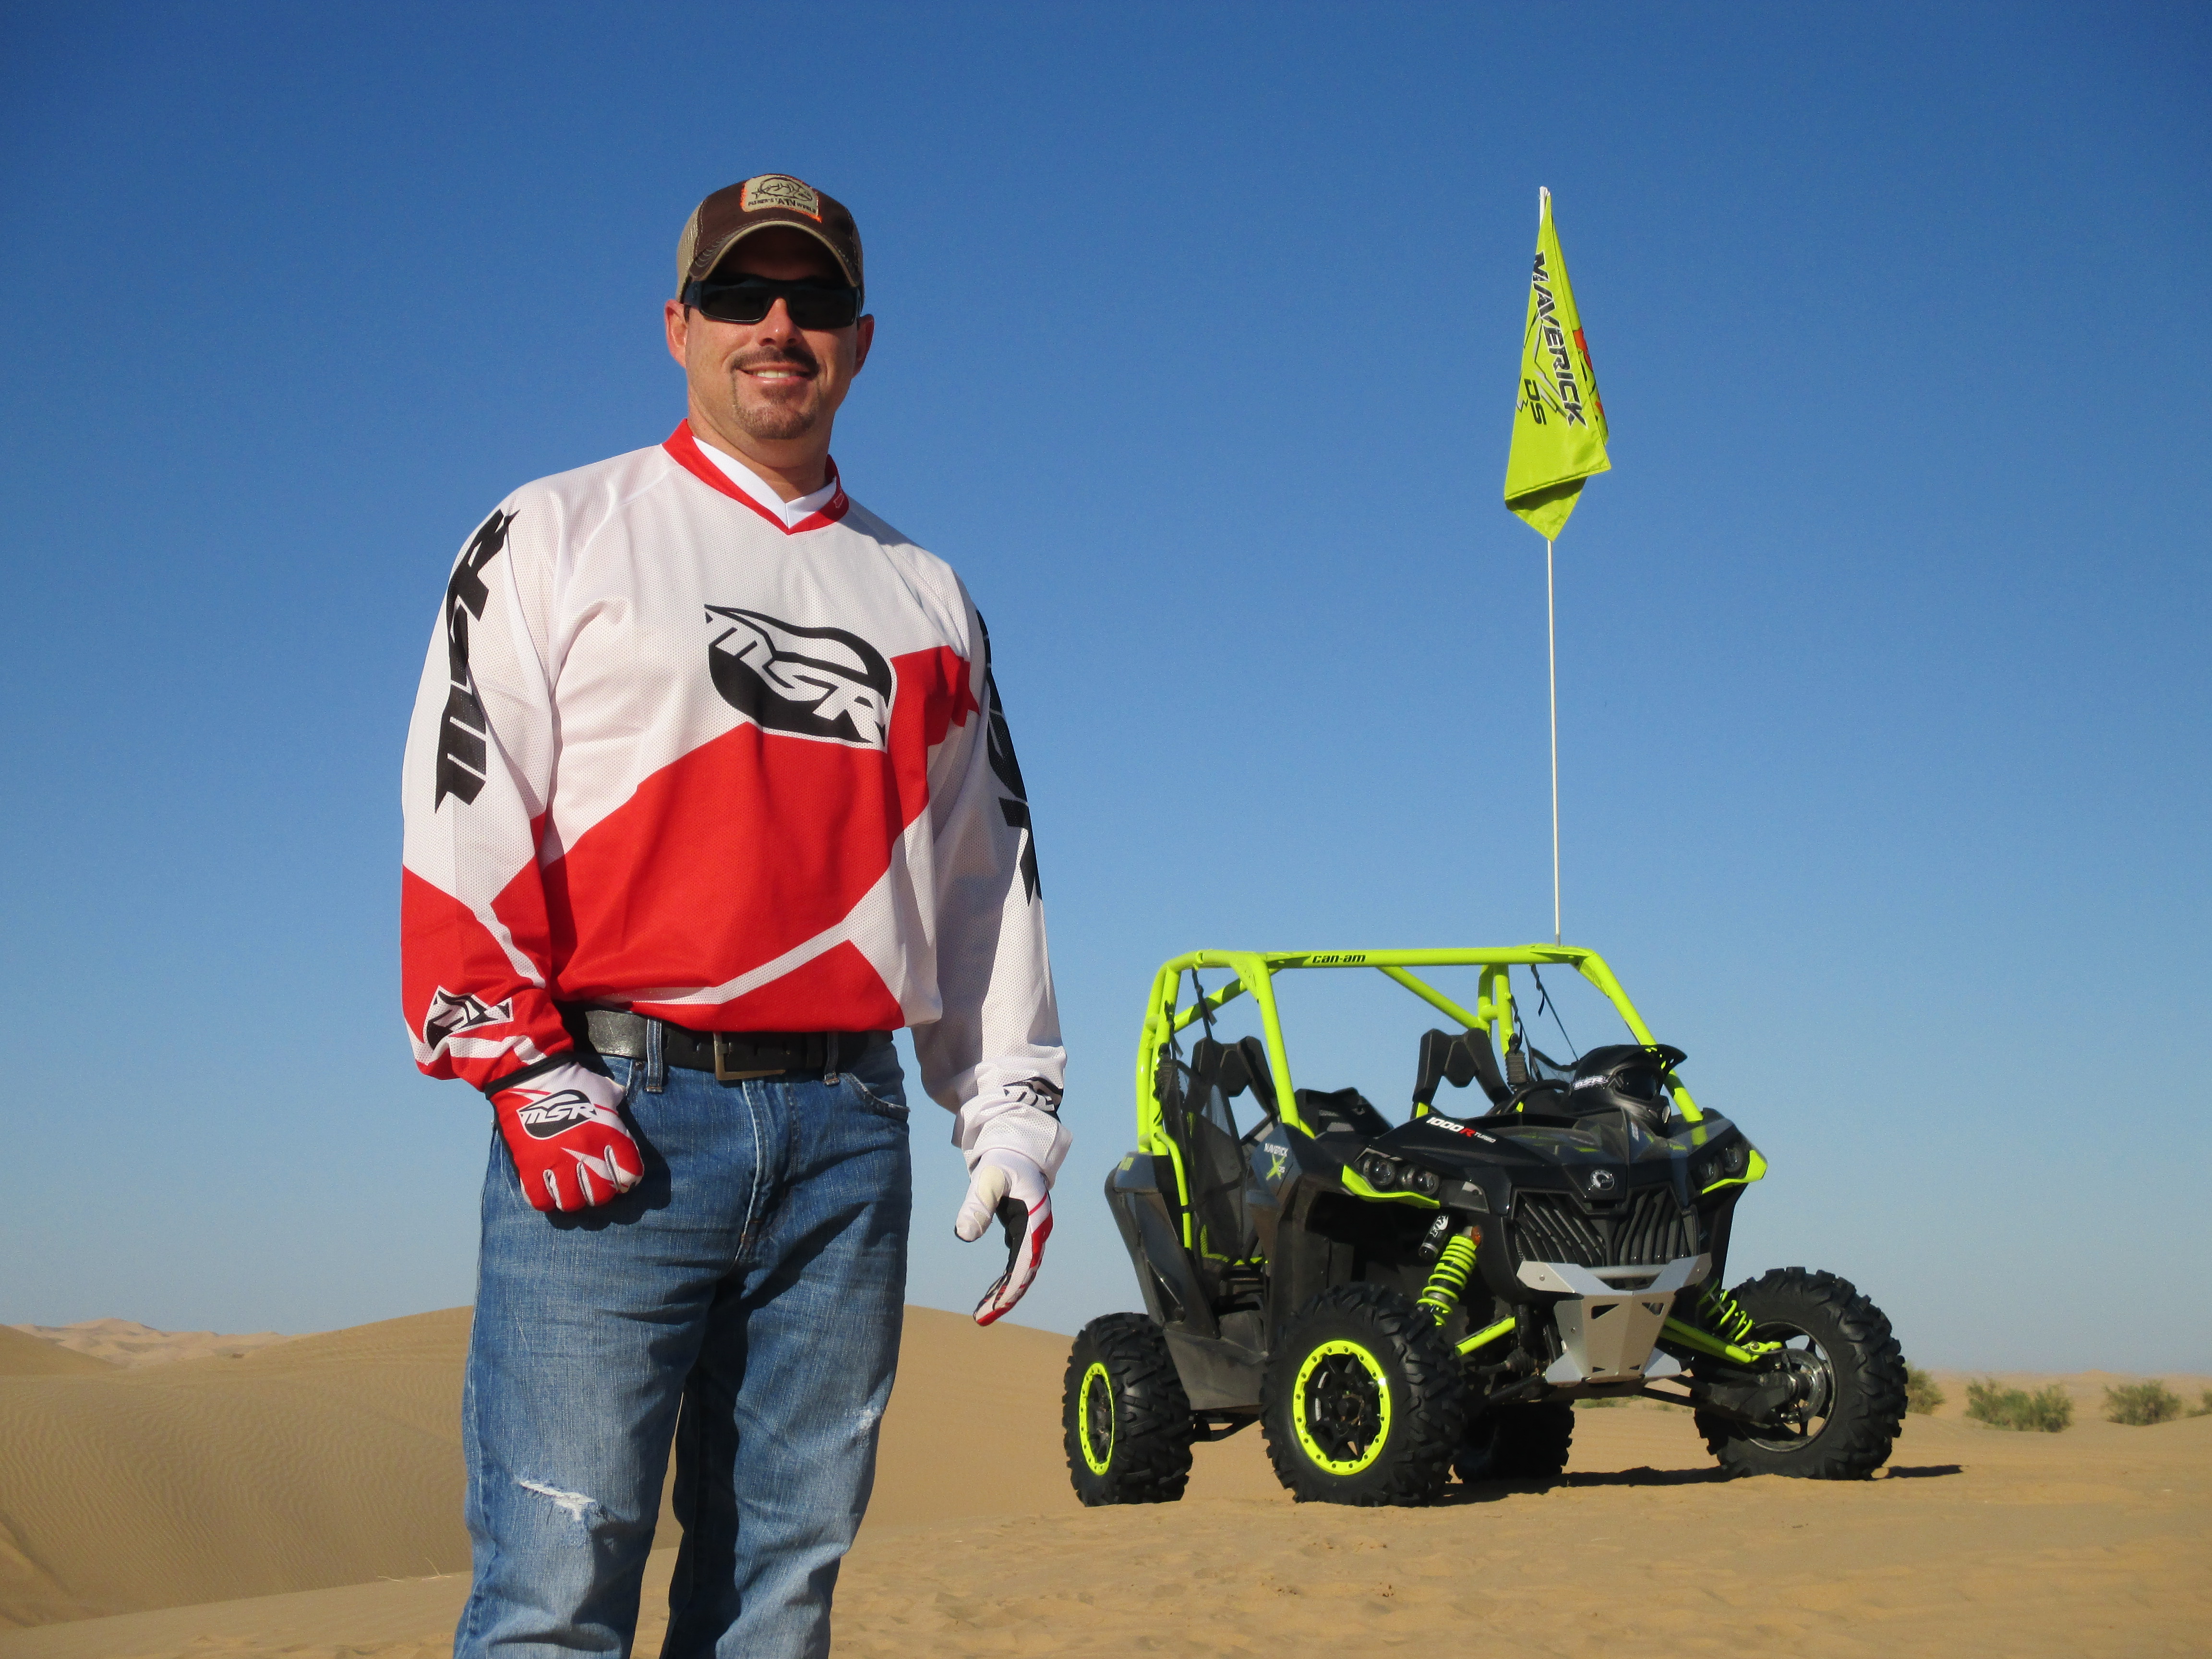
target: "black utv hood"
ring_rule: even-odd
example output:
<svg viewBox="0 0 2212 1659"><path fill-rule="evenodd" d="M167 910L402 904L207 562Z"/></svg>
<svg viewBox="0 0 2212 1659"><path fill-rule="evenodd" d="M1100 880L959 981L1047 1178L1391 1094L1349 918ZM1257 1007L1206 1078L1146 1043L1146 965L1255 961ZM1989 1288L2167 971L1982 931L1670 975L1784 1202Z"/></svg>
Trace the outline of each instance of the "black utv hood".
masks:
<svg viewBox="0 0 2212 1659"><path fill-rule="evenodd" d="M1741 1138L1733 1124L1719 1115L1708 1112L1697 1125L1674 1121L1668 1133L1652 1133L1638 1116L1621 1111L1593 1109L1581 1116L1510 1114L1462 1121L1431 1114L1397 1126L1375 1141L1354 1165L1377 1187L1419 1188L1412 1179L1414 1170L1434 1171L1443 1202L1504 1213L1519 1189L1565 1190L1601 1202L1651 1186L1665 1187L1684 1205L1711 1178L1703 1167L1715 1152ZM1379 1157L1386 1167L1368 1168Z"/></svg>

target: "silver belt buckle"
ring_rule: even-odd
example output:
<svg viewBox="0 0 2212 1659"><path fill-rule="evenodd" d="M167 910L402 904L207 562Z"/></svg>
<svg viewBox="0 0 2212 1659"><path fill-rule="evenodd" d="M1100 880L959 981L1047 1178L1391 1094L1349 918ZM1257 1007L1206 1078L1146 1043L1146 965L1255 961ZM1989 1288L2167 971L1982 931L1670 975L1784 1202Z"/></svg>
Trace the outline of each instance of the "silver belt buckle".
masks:
<svg viewBox="0 0 2212 1659"><path fill-rule="evenodd" d="M724 1058L724 1033L718 1030L712 1034L712 1049L714 1064L714 1075L718 1082L729 1083L782 1074L789 1068L782 1067L752 1070L732 1070L726 1068Z"/></svg>

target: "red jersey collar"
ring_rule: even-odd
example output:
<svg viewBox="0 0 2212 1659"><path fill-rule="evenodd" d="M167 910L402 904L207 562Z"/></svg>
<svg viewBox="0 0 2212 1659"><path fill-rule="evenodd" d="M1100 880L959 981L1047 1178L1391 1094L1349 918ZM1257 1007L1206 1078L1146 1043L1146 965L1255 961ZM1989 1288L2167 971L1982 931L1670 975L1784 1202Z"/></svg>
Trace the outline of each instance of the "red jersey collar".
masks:
<svg viewBox="0 0 2212 1659"><path fill-rule="evenodd" d="M842 486L833 459L824 457L829 481L836 487L834 495L822 507L796 524L789 526L735 485L712 460L702 453L686 419L661 446L686 471L718 492L744 506L784 534L797 534L824 527L841 520L852 505Z"/></svg>

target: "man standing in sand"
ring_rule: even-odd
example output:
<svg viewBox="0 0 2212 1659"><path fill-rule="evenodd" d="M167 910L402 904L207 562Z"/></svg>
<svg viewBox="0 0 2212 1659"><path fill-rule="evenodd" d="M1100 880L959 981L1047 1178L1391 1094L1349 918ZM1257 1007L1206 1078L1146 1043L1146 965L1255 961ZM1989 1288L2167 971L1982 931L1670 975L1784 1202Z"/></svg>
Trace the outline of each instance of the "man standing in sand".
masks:
<svg viewBox="0 0 2212 1659"><path fill-rule="evenodd" d="M404 1002L418 1064L483 1090L495 1115L463 1416L476 1580L456 1637L456 1657L628 1652L672 1435L681 1542L665 1655L826 1654L833 1583L864 1510L899 1341L910 1194L906 1105L890 1030L911 1026L926 1091L949 1110L973 1180L955 1229L972 1241L998 1216L1010 1241L1009 1267L975 1310L984 1324L1012 1308L1034 1277L1050 1226L1048 1186L1069 1145L1057 1116L1063 1068L1025 792L994 680L983 622L952 570L848 498L829 452L834 418L872 345L858 231L848 210L793 177L765 174L708 196L684 227L665 337L689 383L689 415L664 443L524 486L480 526L454 564L410 728L404 767Z"/></svg>

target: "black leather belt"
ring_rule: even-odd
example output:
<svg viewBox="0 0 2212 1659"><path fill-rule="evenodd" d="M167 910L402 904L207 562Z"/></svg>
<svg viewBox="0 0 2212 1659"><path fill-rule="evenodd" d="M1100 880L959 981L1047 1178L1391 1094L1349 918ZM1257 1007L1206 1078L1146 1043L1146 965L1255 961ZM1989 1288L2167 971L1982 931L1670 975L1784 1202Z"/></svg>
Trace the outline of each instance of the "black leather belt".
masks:
<svg viewBox="0 0 2212 1659"><path fill-rule="evenodd" d="M561 1009L563 1022L574 1040L603 1054L647 1060L651 1025L660 1027L662 1061L667 1066L709 1073L724 1083L798 1072L823 1072L849 1064L893 1041L890 1031L843 1032L700 1032L623 1010L570 1006Z"/></svg>

